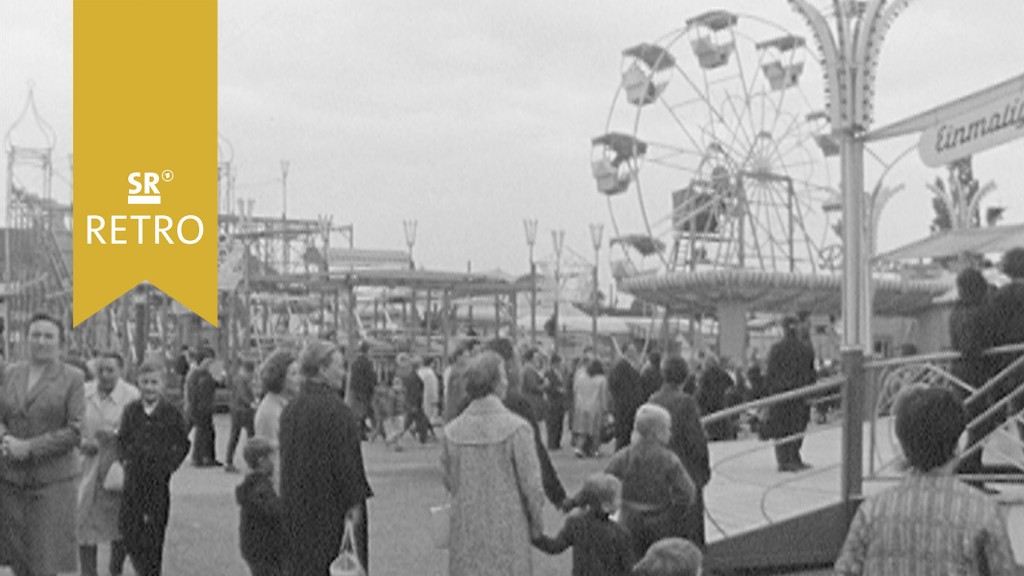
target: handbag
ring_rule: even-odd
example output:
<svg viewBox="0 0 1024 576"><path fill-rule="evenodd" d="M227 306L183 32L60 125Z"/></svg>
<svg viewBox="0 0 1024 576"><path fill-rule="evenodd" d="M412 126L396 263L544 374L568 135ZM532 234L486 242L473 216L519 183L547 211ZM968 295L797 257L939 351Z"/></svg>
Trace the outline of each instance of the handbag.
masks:
<svg viewBox="0 0 1024 576"><path fill-rule="evenodd" d="M103 489L112 492L119 492L123 491L124 485L125 474L123 466L119 461L114 461L110 466L104 476L102 484Z"/></svg>
<svg viewBox="0 0 1024 576"><path fill-rule="evenodd" d="M366 573L359 559L355 549L356 543L353 522L346 519L344 528L344 532L338 556L334 559L329 568L329 572L330 576L366 576Z"/></svg>
<svg viewBox="0 0 1024 576"><path fill-rule="evenodd" d="M448 503L430 508L431 520L431 529L433 542L436 548L441 549L448 549L450 541L451 519L451 507Z"/></svg>

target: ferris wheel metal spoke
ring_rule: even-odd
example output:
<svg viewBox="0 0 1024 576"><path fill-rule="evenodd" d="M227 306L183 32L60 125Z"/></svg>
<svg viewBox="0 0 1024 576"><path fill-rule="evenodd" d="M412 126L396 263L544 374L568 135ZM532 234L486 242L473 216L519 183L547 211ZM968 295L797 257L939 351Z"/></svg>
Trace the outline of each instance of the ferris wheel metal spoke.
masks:
<svg viewBox="0 0 1024 576"><path fill-rule="evenodd" d="M678 126L693 146L695 150L700 150L704 148L693 136L687 128L684 122L677 115L674 108L667 103L663 98L659 98L659 102L663 104L665 109L672 118L676 126Z"/></svg>

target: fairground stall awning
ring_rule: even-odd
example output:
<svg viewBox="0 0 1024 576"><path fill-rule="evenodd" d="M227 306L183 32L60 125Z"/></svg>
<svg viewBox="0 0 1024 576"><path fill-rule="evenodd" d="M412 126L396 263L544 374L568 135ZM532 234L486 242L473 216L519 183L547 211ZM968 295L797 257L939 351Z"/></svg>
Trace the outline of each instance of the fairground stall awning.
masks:
<svg viewBox="0 0 1024 576"><path fill-rule="evenodd" d="M952 230L939 233L911 243L875 257L880 260L898 261L902 260L929 259L955 256L965 253L987 254L1003 252L1016 247L1024 247L1024 224L1010 225Z"/></svg>
<svg viewBox="0 0 1024 576"><path fill-rule="evenodd" d="M840 315L842 276L731 269L718 270L684 271L665 274L627 278L619 282L619 289L647 302L668 307L679 313L715 313L721 303L741 303L750 311L788 313L805 310L813 313ZM919 280L908 280L886 277L874 279L874 313L886 316L901 316L912 315L931 305L934 299L949 290L949 281Z"/></svg>

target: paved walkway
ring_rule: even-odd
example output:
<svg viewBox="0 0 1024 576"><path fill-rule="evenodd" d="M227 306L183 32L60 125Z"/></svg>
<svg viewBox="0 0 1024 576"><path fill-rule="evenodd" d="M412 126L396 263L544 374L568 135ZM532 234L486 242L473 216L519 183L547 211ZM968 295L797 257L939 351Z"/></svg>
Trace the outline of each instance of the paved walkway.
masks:
<svg viewBox="0 0 1024 576"><path fill-rule="evenodd" d="M720 537L716 524L731 533L764 522L764 514L775 521L838 499L839 431L834 429L811 435L804 446L803 457L815 467L802 475L777 473L770 444L751 439L712 444L714 476L706 495L713 523L709 521L708 534L713 539ZM446 555L432 546L428 527L429 507L444 500L438 462L438 444L421 446L406 438L403 452L388 451L380 442L363 445L368 474L376 495L370 502L371 536L371 572L376 576L443 576L446 568ZM243 576L248 574L237 548L238 508L232 492L243 477L216 469L197 469L185 464L173 478L171 521L165 553L165 573L172 576L210 575ZM553 454L553 461L569 493L575 492L588 474L603 469L612 450L606 445L601 458L579 460L567 448ZM1011 533L1020 559L1024 543L1024 489L1016 487L1007 492ZM535 556L536 576L557 576L571 573L570 553L550 557L538 552ZM555 533L562 525L564 516L548 505L545 509L546 532ZM227 416L217 416L218 457L224 456L228 425ZM884 484L871 482L864 487L869 493L884 488ZM882 449L891 455L891 445L886 438ZM105 561L106 547L101 548L101 562ZM0 576L11 573L0 568Z"/></svg>

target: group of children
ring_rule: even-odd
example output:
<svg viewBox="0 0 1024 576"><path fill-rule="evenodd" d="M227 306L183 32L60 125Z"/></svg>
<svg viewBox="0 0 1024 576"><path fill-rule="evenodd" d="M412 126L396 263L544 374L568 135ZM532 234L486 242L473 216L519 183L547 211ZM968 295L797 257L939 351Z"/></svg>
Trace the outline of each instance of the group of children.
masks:
<svg viewBox="0 0 1024 576"><path fill-rule="evenodd" d="M554 537L542 536L534 540L533 545L548 554L559 554L572 547L573 576L701 576L702 554L695 544L681 538L666 538L652 545L641 560L636 561L631 537L627 529L613 519L621 502L621 483L618 478L606 473L597 473L587 478L580 492L571 502L580 509L569 515L560 532Z"/></svg>

